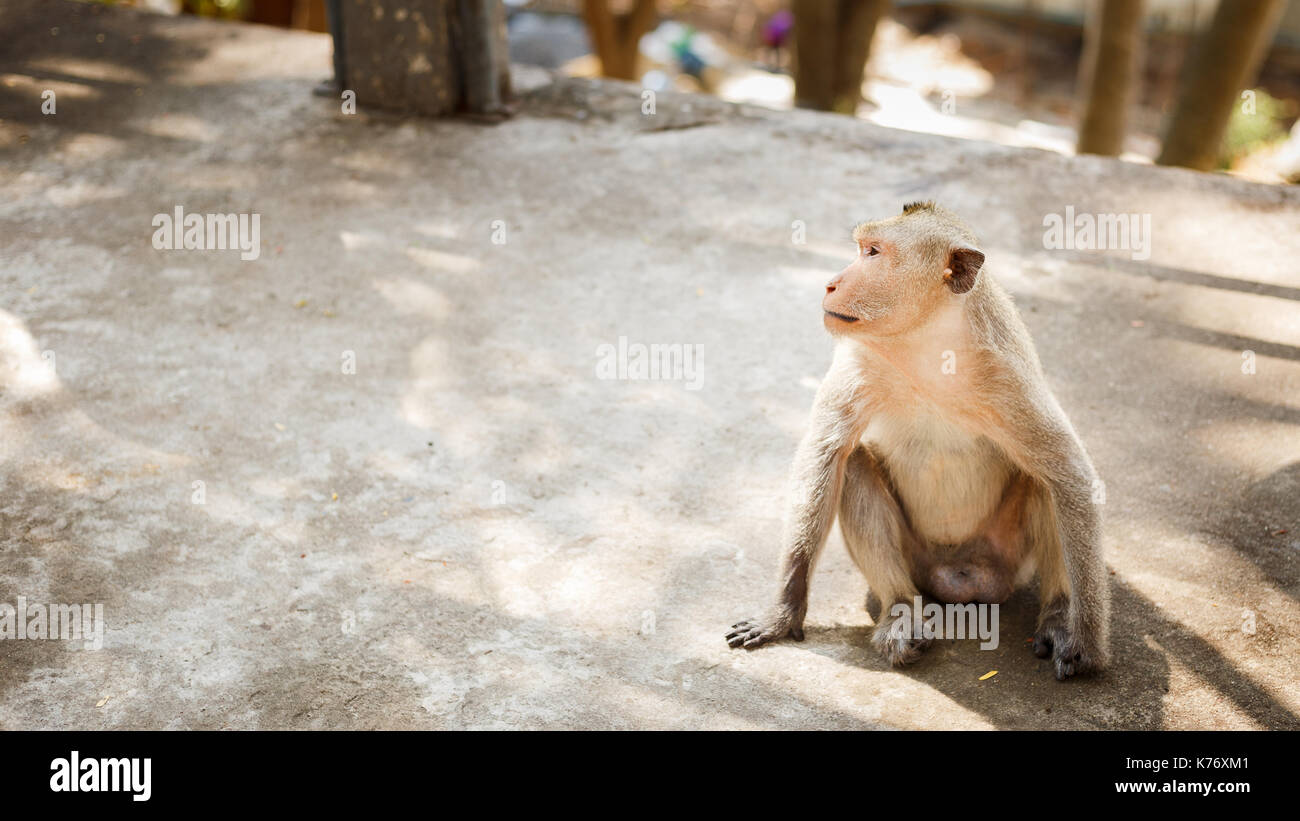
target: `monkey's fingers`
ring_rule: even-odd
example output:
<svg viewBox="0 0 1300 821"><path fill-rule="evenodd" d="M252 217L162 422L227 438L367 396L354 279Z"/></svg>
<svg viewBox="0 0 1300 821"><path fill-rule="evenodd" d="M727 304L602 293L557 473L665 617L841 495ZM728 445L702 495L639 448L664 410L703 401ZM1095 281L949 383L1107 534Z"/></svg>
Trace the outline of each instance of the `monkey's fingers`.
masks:
<svg viewBox="0 0 1300 821"><path fill-rule="evenodd" d="M755 630L756 626L753 622L746 620L732 625L732 629L726 635L726 639L729 646L734 648L742 645L750 637L751 633Z"/></svg>
<svg viewBox="0 0 1300 821"><path fill-rule="evenodd" d="M1054 659L1055 675L1058 681L1063 681L1079 673L1084 672L1091 666L1085 662L1082 652L1076 652L1070 655L1057 655Z"/></svg>
<svg viewBox="0 0 1300 821"><path fill-rule="evenodd" d="M729 646L733 648L743 646L747 649L753 649L760 646L777 637L774 632L767 629L762 625L752 620L746 620L733 625L732 631L727 634L726 638Z"/></svg>
<svg viewBox="0 0 1300 821"><path fill-rule="evenodd" d="M1046 615L1043 619L1033 638L1032 650L1038 658L1047 658L1053 655L1054 648L1058 646L1064 646L1071 643L1071 638L1065 622L1065 611L1062 607Z"/></svg>
<svg viewBox="0 0 1300 821"><path fill-rule="evenodd" d="M1096 672L1098 668L1095 659L1085 648L1083 643L1071 637L1068 641L1058 641L1053 649L1054 672L1058 681L1063 681L1074 676Z"/></svg>
<svg viewBox="0 0 1300 821"><path fill-rule="evenodd" d="M1047 658L1051 653L1052 647L1051 640L1045 637L1035 637L1033 640L1033 651L1036 657L1041 658Z"/></svg>

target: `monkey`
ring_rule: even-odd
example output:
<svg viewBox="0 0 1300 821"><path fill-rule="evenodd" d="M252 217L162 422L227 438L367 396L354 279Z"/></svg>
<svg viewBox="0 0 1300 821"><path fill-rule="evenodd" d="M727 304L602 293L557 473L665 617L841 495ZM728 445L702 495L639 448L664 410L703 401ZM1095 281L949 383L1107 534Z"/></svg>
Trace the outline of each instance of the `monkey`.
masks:
<svg viewBox="0 0 1300 821"><path fill-rule="evenodd" d="M836 519L847 548L880 609L871 643L894 667L916 662L931 641L902 628L891 606L924 597L950 604L1002 604L1016 588L1038 578L1039 610L1032 652L1051 661L1057 680L1100 671L1109 663L1107 573L1102 555L1100 516L1093 497L1097 473L1077 433L1049 387L1032 340L1008 293L984 269L985 256L973 231L949 210L929 201L908 203L900 215L855 226L856 258L825 286L822 321L835 342L831 365L816 394L807 431L796 450L782 540L784 553L778 599L765 617L737 622L725 636L729 646L753 649L787 636L802 642L811 572Z"/></svg>

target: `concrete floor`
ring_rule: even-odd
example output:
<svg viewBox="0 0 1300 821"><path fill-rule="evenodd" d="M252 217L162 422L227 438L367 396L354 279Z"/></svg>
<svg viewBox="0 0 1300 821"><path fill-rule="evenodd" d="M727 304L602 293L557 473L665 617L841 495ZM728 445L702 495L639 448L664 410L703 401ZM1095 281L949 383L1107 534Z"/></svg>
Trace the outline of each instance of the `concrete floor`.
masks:
<svg viewBox="0 0 1300 821"><path fill-rule="evenodd" d="M907 134L827 115L737 109L701 98L660 97L656 117L642 117L635 90L581 82L535 89L516 118L497 126L346 114L309 91L330 69L325 36L149 15L59 0L2 0L0 13L0 455L0 602L103 603L107 627L100 651L58 641L0 640L0 728L1300 728L1300 192L1200 174ZM806 641L746 653L725 647L724 628L759 611L773 591L785 474L832 347L820 324L821 286L850 257L849 226L931 197L965 215L984 240L989 270L1016 295L1053 384L1106 480L1106 538L1113 583L1115 668L1102 678L1060 684L1026 646L1034 615L1032 591L1004 606L1000 649L980 652L975 641L940 643L916 667L893 672L869 649L864 585L834 533L814 580ZM1043 215L1075 211L1151 213L1155 253L1144 263L1121 253L1044 250ZM259 212L262 255L153 249L151 217L180 205L188 212ZM597 379L598 347L619 340L703 345L700 385ZM56 90L57 114L40 114L42 90ZM791 244L793 221L805 223L808 244ZM1255 374L1242 373L1244 350L1255 352Z"/></svg>

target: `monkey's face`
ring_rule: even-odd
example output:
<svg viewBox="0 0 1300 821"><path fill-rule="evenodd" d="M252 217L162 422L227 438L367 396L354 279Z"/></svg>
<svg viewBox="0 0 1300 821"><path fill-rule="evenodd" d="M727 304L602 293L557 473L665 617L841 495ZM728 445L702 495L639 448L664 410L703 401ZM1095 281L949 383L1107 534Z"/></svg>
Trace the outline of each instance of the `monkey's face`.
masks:
<svg viewBox="0 0 1300 821"><path fill-rule="evenodd" d="M852 234L858 250L854 260L827 284L823 302L825 327L834 335L888 336L904 332L922 324L944 300L959 299L974 286L984 255L974 248L973 234L953 216L928 203L909 205L901 216L858 225Z"/></svg>

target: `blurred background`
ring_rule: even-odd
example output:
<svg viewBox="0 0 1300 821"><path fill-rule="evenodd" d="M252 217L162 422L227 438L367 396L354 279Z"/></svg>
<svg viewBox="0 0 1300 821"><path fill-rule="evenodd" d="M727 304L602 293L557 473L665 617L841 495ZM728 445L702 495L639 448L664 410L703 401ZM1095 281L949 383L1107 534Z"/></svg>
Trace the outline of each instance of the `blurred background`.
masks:
<svg viewBox="0 0 1300 821"><path fill-rule="evenodd" d="M1107 154L1129 160L1219 170L1262 182L1300 183L1300 3L1277 0L1237 0L1221 10L1214 0L965 0L954 2L867 0L504 0L505 26L511 63L543 67L570 76L603 76L639 82L645 89L703 92L731 101L780 108L796 106L835 111L891 127L1056 151ZM190 14L329 32L329 0L102 0L172 14ZM1221 85L1232 82L1230 111Z"/></svg>

